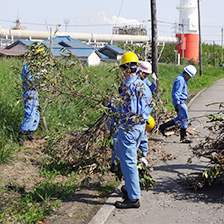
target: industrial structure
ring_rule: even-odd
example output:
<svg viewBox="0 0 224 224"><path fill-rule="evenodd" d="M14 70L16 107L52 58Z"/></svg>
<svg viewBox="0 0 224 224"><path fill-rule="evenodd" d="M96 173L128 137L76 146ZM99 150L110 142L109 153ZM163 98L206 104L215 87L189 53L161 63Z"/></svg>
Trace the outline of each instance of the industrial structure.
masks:
<svg viewBox="0 0 224 224"><path fill-rule="evenodd" d="M118 44L116 43L125 44L147 43L151 42L151 38L150 36L142 35L125 35L103 34L85 33L63 32L57 32L57 36L69 36L75 39L89 43L104 42L107 44ZM15 40L18 39L39 40L45 40L50 39L50 33L47 31L22 30L16 30L12 29L8 30L6 29L2 29L0 26L0 38L7 39ZM177 37L158 37L158 42L162 43L164 42L167 44L179 44L179 38Z"/></svg>
<svg viewBox="0 0 224 224"><path fill-rule="evenodd" d="M199 36L198 15L198 9L197 0L180 0L180 4L177 8L179 11L179 31L176 35L180 40L180 44L176 46L176 50L177 49L181 57L183 57L187 58L196 62L198 62L199 56Z"/></svg>
<svg viewBox="0 0 224 224"><path fill-rule="evenodd" d="M114 34L123 35L147 35L147 31L146 27L145 27L141 24L139 25L135 25L134 27L134 25L118 26L114 26L113 29L112 33Z"/></svg>

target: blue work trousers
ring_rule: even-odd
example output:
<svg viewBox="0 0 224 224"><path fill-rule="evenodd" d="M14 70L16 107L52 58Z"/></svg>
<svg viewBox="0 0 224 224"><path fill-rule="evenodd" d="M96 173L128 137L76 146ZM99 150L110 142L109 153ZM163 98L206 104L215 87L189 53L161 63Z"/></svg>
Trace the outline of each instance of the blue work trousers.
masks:
<svg viewBox="0 0 224 224"><path fill-rule="evenodd" d="M174 119L175 124L179 124L179 123L181 124L181 128L185 129L187 128L189 123L188 112L186 104L180 104L178 114L177 112L177 117L175 118Z"/></svg>
<svg viewBox="0 0 224 224"><path fill-rule="evenodd" d="M112 163L115 163L115 160L117 156L117 150L118 138L117 134L114 134L113 137L113 145L114 149L112 151Z"/></svg>
<svg viewBox="0 0 224 224"><path fill-rule="evenodd" d="M117 148L118 156L120 160L120 164L122 172L125 182L125 188L128 193L128 198L131 199L140 199L141 195L140 190L139 177L137 165L137 151L139 147L141 141L145 132L145 122L144 124L134 125L131 130L127 131L125 129L119 128L118 131L118 143Z"/></svg>
<svg viewBox="0 0 224 224"><path fill-rule="evenodd" d="M38 92L34 90L27 90L29 91L24 91L22 97L23 95L24 107L24 113L25 117L22 123L20 128L20 132L22 132L35 131L37 128L39 123L40 117L38 106L39 106L38 96Z"/></svg>
<svg viewBox="0 0 224 224"><path fill-rule="evenodd" d="M142 152L144 157L146 157L148 150L148 139L147 132L146 130L142 138L140 143L139 148ZM112 152L112 163L115 163L115 160L117 156L117 150L118 138L116 134L116 137L113 137L113 146L114 148Z"/></svg>

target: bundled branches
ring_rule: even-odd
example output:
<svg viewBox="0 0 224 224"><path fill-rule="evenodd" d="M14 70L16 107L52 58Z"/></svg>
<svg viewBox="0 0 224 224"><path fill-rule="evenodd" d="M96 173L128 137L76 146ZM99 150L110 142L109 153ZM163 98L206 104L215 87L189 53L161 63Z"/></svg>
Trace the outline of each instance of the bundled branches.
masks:
<svg viewBox="0 0 224 224"><path fill-rule="evenodd" d="M204 139L201 143L193 147L193 153L198 157L202 157L206 158L210 160L208 168L201 173L196 177L192 179L188 178L188 187L191 188L198 189L196 188L201 188L208 184L210 185L214 183L216 180L224 178L224 117L220 115L209 114L207 116L209 120L213 125L207 127L210 131L210 135ZM215 137L210 137L213 135Z"/></svg>
<svg viewBox="0 0 224 224"><path fill-rule="evenodd" d="M105 116L102 116L101 118L85 131L70 132L65 135L64 134L57 139L53 138L50 138L46 147L45 148L45 152L51 155L53 161L59 163L63 163L70 164L74 170L80 173L84 170L86 175L92 174L95 170L99 170L103 174L106 169L108 158L110 155L108 133L108 131L105 125Z"/></svg>
<svg viewBox="0 0 224 224"><path fill-rule="evenodd" d="M193 148L193 152L196 156L200 157L204 157L210 159L217 155L224 155L224 146L223 148L224 142L224 117L220 115L219 115L209 114L211 115L207 115L208 120L214 125L206 127L210 130L210 135L204 139L201 143ZM213 135L215 137L210 137Z"/></svg>

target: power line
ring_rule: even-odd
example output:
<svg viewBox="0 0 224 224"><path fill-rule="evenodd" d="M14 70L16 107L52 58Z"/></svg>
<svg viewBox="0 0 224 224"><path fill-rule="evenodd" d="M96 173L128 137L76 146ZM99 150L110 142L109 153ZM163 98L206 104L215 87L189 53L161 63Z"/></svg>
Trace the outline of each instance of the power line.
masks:
<svg viewBox="0 0 224 224"><path fill-rule="evenodd" d="M119 11L117 18L116 24L114 25L117 25L119 17L120 17L121 10L123 6L124 0L122 0L122 1Z"/></svg>
<svg viewBox="0 0 224 224"><path fill-rule="evenodd" d="M113 26L117 25L117 23L113 24L105 24L106 23L102 24L71 24L66 26L73 27L86 27L103 26ZM157 23L160 23L170 25L177 25L180 23L175 22L171 22L167 21L157 20ZM26 25L33 25L44 26L47 24L43 23L27 22L22 22L22 24ZM202 27L207 28L205 27L212 28L223 28L224 24L223 26L219 25L202 25ZM11 20L0 19L1 22L5 22L14 23L16 22ZM138 22L144 23L147 23L151 22L150 18L149 20L144 20ZM124 0L123 0L119 11L118 17L119 19L121 9L123 4ZM47 25L53 26L57 25L55 24L49 24ZM124 23L123 23L120 25L128 25ZM62 25L60 26L64 26L66 25Z"/></svg>

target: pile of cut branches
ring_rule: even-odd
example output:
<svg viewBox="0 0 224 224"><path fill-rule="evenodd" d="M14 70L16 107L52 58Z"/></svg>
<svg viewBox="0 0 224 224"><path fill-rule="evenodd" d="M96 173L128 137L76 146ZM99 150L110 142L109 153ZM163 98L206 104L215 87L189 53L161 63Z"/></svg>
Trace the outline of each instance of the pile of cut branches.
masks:
<svg viewBox="0 0 224 224"><path fill-rule="evenodd" d="M198 176L191 179L189 177L188 182L188 187L194 189L201 188L207 185L212 185L215 181L224 179L224 116L220 115L210 114L206 116L212 124L212 125L207 127L210 131L210 135L207 137L202 141L197 146L193 147L193 154L198 157L203 157L209 159L209 161L208 168L198 175Z"/></svg>

